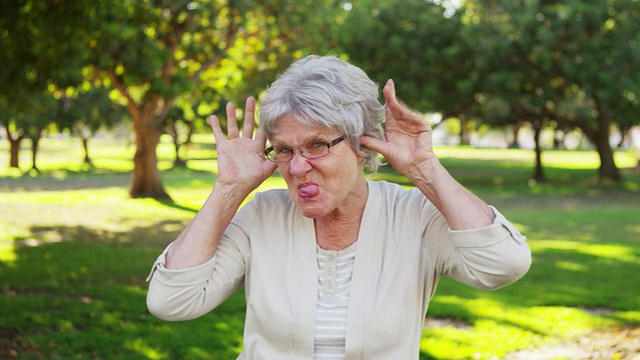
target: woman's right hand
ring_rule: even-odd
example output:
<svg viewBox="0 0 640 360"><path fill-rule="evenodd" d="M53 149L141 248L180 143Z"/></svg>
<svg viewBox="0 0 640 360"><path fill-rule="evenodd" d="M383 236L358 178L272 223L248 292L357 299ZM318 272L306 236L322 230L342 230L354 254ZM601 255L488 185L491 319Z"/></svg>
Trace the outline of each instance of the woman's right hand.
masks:
<svg viewBox="0 0 640 360"><path fill-rule="evenodd" d="M235 106L229 102L226 107L227 123L227 137L223 132L218 118L214 114L209 118L217 146L218 170L218 177L216 181L216 187L222 187L236 195L247 196L275 171L277 165L265 158L264 153L266 138L262 130L258 129L254 137L255 98L249 97L246 101L242 134L240 134L237 123Z"/></svg>

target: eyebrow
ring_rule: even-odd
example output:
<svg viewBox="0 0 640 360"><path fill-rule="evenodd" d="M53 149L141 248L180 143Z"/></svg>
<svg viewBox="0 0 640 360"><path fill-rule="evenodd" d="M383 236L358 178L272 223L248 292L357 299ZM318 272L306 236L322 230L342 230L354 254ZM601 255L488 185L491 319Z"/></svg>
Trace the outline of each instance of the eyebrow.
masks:
<svg viewBox="0 0 640 360"><path fill-rule="evenodd" d="M328 137L327 135L323 134L318 134L305 140L300 144L303 145L313 142L320 141L325 142L329 142L332 140L328 139L324 139L323 137ZM294 147L294 146L283 143L278 142L275 138L273 142L270 141L271 146L274 147Z"/></svg>

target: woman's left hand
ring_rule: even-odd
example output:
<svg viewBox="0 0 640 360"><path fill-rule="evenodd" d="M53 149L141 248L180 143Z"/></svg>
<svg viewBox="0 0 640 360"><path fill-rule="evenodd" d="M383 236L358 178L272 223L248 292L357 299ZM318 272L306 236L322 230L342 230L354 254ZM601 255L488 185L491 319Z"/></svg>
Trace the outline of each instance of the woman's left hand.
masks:
<svg viewBox="0 0 640 360"><path fill-rule="evenodd" d="M395 87L392 80L388 80L384 87L383 92L386 104L386 120L385 124L386 140L381 140L366 136L361 137L360 145L378 152L383 155L393 168L410 179L421 171L431 167L436 158L433 152L432 143L432 128L425 119L423 114L414 111L398 100L395 93Z"/></svg>

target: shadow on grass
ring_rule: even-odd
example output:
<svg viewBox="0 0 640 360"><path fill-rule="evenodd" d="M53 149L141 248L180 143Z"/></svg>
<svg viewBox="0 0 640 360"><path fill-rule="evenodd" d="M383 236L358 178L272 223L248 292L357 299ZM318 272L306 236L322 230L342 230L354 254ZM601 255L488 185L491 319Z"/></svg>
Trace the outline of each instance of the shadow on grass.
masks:
<svg viewBox="0 0 640 360"><path fill-rule="evenodd" d="M11 177L0 177L0 192L25 191L29 192L42 191L56 191L97 189L113 187L121 187L126 194L131 178L131 172L98 168L92 168L87 170L71 170L67 169L45 170L38 172L25 172L21 176ZM164 183L174 187L206 186L212 187L216 177L213 172L179 167L161 171L161 176Z"/></svg>
<svg viewBox="0 0 640 360"><path fill-rule="evenodd" d="M548 245L534 246L532 266L527 274L515 283L499 290L488 292L474 289L448 279L443 279L438 286L438 291L431 304L429 316L461 319L470 324L482 318L487 318L486 309L477 309L461 300L472 300L485 299L501 306L526 308L543 307L564 307L578 309L626 325L640 325L640 318L628 319L615 313L633 312L640 308L640 288L638 288L636 275L640 270L640 248L638 244L622 243L600 244L580 244L576 242L565 243L549 241ZM529 327L523 323L514 323L515 326L534 332L545 332L536 325Z"/></svg>
<svg viewBox="0 0 640 360"><path fill-rule="evenodd" d="M627 169L620 169L625 179L618 184L600 184L597 180L597 169L569 169L547 166L544 169L548 182L535 184L530 181L533 170L532 164L508 160L474 159L465 159L454 157L442 157L441 161L454 177L464 185L474 190L500 193L504 196L525 192L535 194L559 192L565 194L578 194L588 190L613 190L628 191L640 196L640 172ZM128 188L130 179L130 171L122 171L99 168L88 168L84 170L71 170L62 168L54 170L46 170L39 173L27 172L18 177L0 177L0 191L26 191L75 190L114 187ZM210 171L197 170L186 167L175 167L160 171L163 182L170 187L212 187L215 180L215 168ZM405 186L413 186L408 180L394 171L388 164L379 168L373 179L395 182ZM197 156L186 161L201 160Z"/></svg>
<svg viewBox="0 0 640 360"><path fill-rule="evenodd" d="M236 357L240 349L245 307L243 293L236 294L214 311L197 320L175 323L161 321L148 313L145 303L147 285L145 279L154 261L160 252L177 234L173 231L165 232L160 230L173 223L163 222L121 233L106 233L83 227L39 227L31 229L34 235L52 231L60 234L54 243L41 242L35 246L27 246L25 242L18 240L13 250L14 259L0 262L0 334L4 335L0 343L0 357L10 359L49 359L53 358L100 359L231 359Z"/></svg>
<svg viewBox="0 0 640 360"><path fill-rule="evenodd" d="M189 211L187 212L197 213L199 210L199 208L191 207L186 206L175 203L175 201L171 200L156 200L158 203L168 207L173 208L178 210Z"/></svg>
<svg viewBox="0 0 640 360"><path fill-rule="evenodd" d="M80 226L38 226L30 228L30 236L16 239L15 260L0 262L0 335L8 337L0 341L0 349L9 346L19 350L20 358L139 359L161 358L178 359L233 359L238 352L241 340L244 305L242 294L232 297L220 308L200 319L182 323L166 323L153 318L146 310L144 303L146 285L144 280L152 263L163 247L175 238L185 225L182 221L164 220L150 224L122 232L112 232ZM493 292L481 292L450 281L442 281L432 304L429 316L459 319L469 323L484 319L535 334L545 333L536 322L535 312L527 313L527 308L563 307L590 310L603 308L614 311L631 311L640 308L640 293L635 280L640 269L637 218L637 192L590 189L585 195L569 187L540 187L542 192L534 193L515 176L499 186L478 184L477 188L488 189L504 199L515 215L508 217L528 227L527 235L534 250L534 264L529 274L512 286ZM170 186L209 186L213 181L212 172L187 170L163 171L163 176ZM114 173L103 178L96 174L71 174L64 185L72 189L105 187L103 180L115 175L117 182L128 180L129 173ZM484 314L476 307L478 298L490 301L491 308L512 312L515 308L525 313L521 318L508 318L498 314ZM384 171L381 176L388 180L411 185L396 174ZM623 322L624 318L613 312L599 317ZM195 212L192 208L163 202L167 206ZM424 351L421 359L435 358ZM514 203L512 198L515 194L519 200ZM565 191L562 197L552 196Z"/></svg>
<svg viewBox="0 0 640 360"><path fill-rule="evenodd" d="M14 242L17 248L28 246L36 246L47 244L70 241L77 243L93 243L116 244L127 245L136 247L153 246L165 246L175 239L185 226L185 222L177 220L163 220L144 226L133 227L125 232L110 231L103 229L96 229L80 225L78 226L33 226L30 228L29 235L15 237Z"/></svg>
<svg viewBox="0 0 640 360"><path fill-rule="evenodd" d="M34 238L55 232L56 243L42 243L38 246L28 246L19 240L13 261L0 262L1 295L0 300L0 333L6 335L0 344L20 354L20 358L71 358L148 359L161 357L174 359L233 359L240 350L245 308L243 294L236 294L221 307L199 319L181 323L167 323L153 318L147 311L145 305L146 284L144 280L154 260L164 246L176 236L179 229L167 230L182 224L172 221L161 222L120 233L107 233L84 227L32 227ZM634 279L640 265L631 257L627 262L615 257L617 250L637 258L640 254L637 246L626 242L608 244L613 250L599 253L599 248L581 247L577 248L549 241L553 246L540 247L534 254L534 265L529 273L516 284L494 292L482 292L448 280L442 280L428 316L457 319L472 324L477 321L489 320L501 326L516 328L534 335L547 335L552 329L537 324L531 316L508 318L503 313L524 311L528 308L562 306L579 309L608 308L621 311L640 308L638 293ZM480 307L484 300L498 312L486 314ZM625 321L613 312L602 317L621 322ZM436 359L435 355L422 351L421 359ZM467 340L457 339L461 344Z"/></svg>
<svg viewBox="0 0 640 360"><path fill-rule="evenodd" d="M130 172L108 170L104 169L94 169L86 171L76 171L65 169L48 170L37 173L28 172L18 177L0 177L0 192L25 191L31 192L38 191L53 191L76 190L93 189L113 187L120 187L127 188L130 178Z"/></svg>

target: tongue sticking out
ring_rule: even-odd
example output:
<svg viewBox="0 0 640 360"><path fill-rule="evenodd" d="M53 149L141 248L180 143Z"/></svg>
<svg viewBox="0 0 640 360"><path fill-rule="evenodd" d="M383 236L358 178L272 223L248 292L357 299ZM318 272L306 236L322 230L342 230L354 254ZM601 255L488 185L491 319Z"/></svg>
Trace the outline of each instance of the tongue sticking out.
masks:
<svg viewBox="0 0 640 360"><path fill-rule="evenodd" d="M316 185L309 185L299 188L299 196L304 199L309 199L314 197L318 195L319 191L319 187Z"/></svg>

